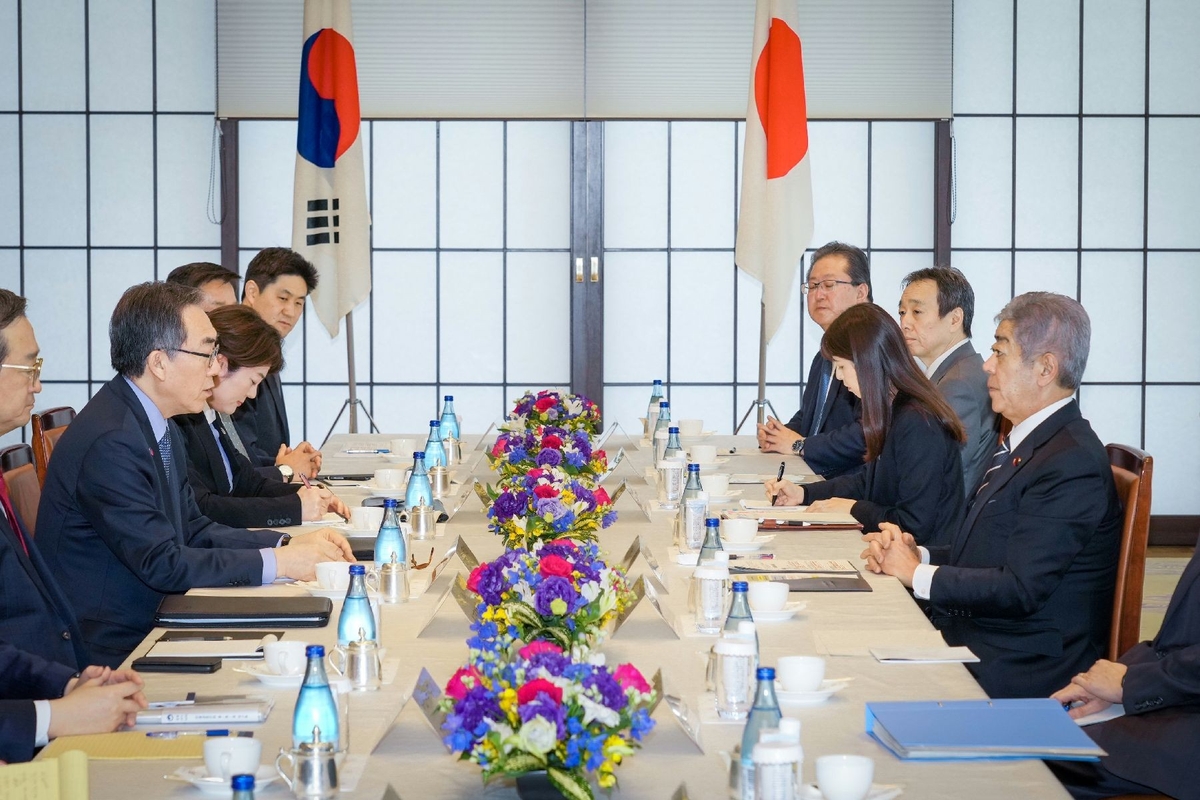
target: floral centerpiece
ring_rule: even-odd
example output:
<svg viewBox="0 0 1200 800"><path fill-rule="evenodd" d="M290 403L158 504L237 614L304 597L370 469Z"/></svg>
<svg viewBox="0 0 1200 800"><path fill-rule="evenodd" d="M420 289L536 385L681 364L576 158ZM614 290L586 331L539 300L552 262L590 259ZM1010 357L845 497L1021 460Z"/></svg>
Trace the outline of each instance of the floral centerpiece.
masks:
<svg viewBox="0 0 1200 800"><path fill-rule="evenodd" d="M513 410L501 426L502 430L515 431L536 430L543 426L551 426L570 431L580 430L590 435L597 435L600 430L600 410L597 404L582 395L564 394L554 390L543 390L536 393L527 392L515 401Z"/></svg>
<svg viewBox="0 0 1200 800"><path fill-rule="evenodd" d="M618 518L606 491L602 487L590 488L583 480L568 475L558 468L537 467L522 475L503 482L496 488L489 487L487 493L491 503L488 512L490 530L504 538L506 548L531 548L535 542L559 539L594 540L599 530L610 526Z"/></svg>
<svg viewBox="0 0 1200 800"><path fill-rule="evenodd" d="M616 786L615 768L638 748L642 739L655 725L649 714L656 692L636 668L625 663L610 671L600 653L576 660L548 641L531 642L515 653L507 652L495 639L496 630L491 630L492 638L473 638L471 663L456 672L446 686L442 707L447 713L444 741L460 758L480 765L484 783L498 775L517 776L545 769L550 783L566 797L581 800L595 798L588 778L593 777L602 789ZM482 627L496 628L491 621Z"/></svg>
<svg viewBox="0 0 1200 800"><path fill-rule="evenodd" d="M571 432L559 427L545 426L538 433L528 432L508 432L500 435L488 456L493 470L499 472L504 479L522 475L537 467L557 468L568 475L578 477L598 478L606 473L608 466L606 452L601 449L593 449L590 438L584 431L579 430Z"/></svg>
<svg viewBox="0 0 1200 800"><path fill-rule="evenodd" d="M521 641L549 640L563 649L595 646L603 640L609 625L634 601L627 578L619 568L610 566L601 559L599 547L593 543L580 543L568 540L558 540L545 543L535 543L530 550L512 549L493 561L479 565L471 572L467 587L480 596L479 617L482 623L494 622L504 636L510 631Z"/></svg>

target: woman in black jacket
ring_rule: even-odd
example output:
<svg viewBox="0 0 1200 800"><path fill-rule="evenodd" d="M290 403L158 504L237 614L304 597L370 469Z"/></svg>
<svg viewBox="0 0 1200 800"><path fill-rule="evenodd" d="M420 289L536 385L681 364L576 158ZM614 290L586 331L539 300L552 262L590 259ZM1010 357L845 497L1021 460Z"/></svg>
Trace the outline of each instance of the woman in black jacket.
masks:
<svg viewBox="0 0 1200 800"><path fill-rule="evenodd" d="M848 512L869 532L877 530L881 522L891 522L912 533L920 544L946 543L959 523L965 506L959 444L966 439L964 429L951 407L917 367L906 346L899 325L877 305L860 303L844 311L829 327L822 340L822 353L834 363L834 374L861 402L867 467L854 473L800 487L788 481L767 481L767 493L781 505L808 505L813 512Z"/></svg>
<svg viewBox="0 0 1200 800"><path fill-rule="evenodd" d="M283 527L321 519L329 510L344 516L349 513L344 504L326 489L271 479L258 471L232 440L228 418L247 398L256 396L258 386L268 375L283 368L282 341L276 330L247 306L222 306L208 313L217 334L220 350L217 359L220 369L205 413L177 416L174 420L183 434L189 468L189 480L201 511L212 520L235 527Z"/></svg>

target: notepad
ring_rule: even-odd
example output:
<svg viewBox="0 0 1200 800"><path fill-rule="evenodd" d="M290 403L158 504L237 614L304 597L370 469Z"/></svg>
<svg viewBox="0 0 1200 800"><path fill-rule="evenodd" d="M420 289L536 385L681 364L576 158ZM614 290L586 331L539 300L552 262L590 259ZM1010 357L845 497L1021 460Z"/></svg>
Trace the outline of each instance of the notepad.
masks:
<svg viewBox="0 0 1200 800"><path fill-rule="evenodd" d="M224 639L187 640L159 640L151 648L146 655L150 657L219 657L225 659L250 660L263 658L263 647L267 642L279 640L273 633L259 639L232 638Z"/></svg>
<svg viewBox="0 0 1200 800"><path fill-rule="evenodd" d="M58 758L42 756L37 762L0 766L0 796L9 800L88 800L89 795L87 755L79 750L63 750Z"/></svg>
<svg viewBox="0 0 1200 800"><path fill-rule="evenodd" d="M71 750L81 751L89 758L97 760L154 760L202 758L205 736L184 736L173 739L162 739L147 737L145 731L128 731L124 732L60 737L52 741L42 752L42 758L59 756Z"/></svg>
<svg viewBox="0 0 1200 800"><path fill-rule="evenodd" d="M958 663L976 663L981 660L967 647L963 646L954 647L943 645L932 647L896 646L888 647L871 647L870 652L880 663L915 664Z"/></svg>

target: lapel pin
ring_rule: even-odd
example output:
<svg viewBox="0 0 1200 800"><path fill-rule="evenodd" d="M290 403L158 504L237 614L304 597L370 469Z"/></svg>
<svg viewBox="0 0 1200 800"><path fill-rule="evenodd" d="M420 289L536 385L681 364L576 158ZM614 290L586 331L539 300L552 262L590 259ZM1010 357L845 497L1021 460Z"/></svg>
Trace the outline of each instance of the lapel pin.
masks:
<svg viewBox="0 0 1200 800"><path fill-rule="evenodd" d="M1021 464L1022 459L1018 456L1019 457L1014 457L1012 464L1015 468Z"/></svg>

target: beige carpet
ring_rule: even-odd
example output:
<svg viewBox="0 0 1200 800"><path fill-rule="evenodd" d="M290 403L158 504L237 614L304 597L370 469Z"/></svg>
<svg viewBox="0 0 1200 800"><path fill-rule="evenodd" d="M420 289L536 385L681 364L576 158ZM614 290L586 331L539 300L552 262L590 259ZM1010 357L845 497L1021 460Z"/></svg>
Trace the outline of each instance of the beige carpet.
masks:
<svg viewBox="0 0 1200 800"><path fill-rule="evenodd" d="M1142 640L1152 639L1161 626L1167 607L1181 575L1191 556L1191 550L1187 548L1151 548L1147 557L1142 610L1141 636Z"/></svg>

